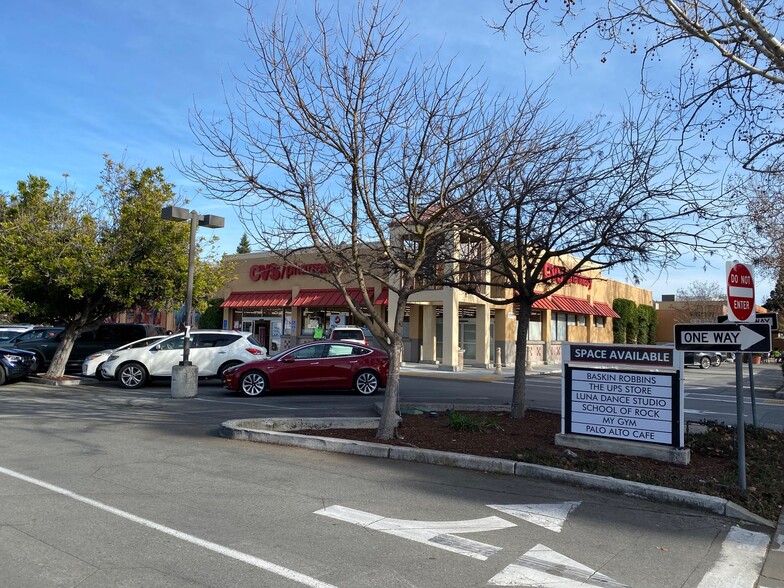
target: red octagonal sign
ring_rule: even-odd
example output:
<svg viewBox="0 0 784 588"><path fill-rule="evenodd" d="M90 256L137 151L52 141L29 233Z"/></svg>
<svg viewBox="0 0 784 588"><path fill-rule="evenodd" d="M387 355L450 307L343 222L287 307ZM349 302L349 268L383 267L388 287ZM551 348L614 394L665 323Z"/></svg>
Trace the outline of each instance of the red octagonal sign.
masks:
<svg viewBox="0 0 784 588"><path fill-rule="evenodd" d="M727 262L727 287L728 313L730 321L740 322L755 321L755 292L754 279L751 270L746 264L739 263Z"/></svg>

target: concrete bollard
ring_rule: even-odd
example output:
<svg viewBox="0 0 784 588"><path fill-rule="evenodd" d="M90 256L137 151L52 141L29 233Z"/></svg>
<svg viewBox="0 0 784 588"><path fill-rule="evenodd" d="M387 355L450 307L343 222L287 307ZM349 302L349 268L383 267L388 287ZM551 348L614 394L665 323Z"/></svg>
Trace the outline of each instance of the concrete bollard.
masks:
<svg viewBox="0 0 784 588"><path fill-rule="evenodd" d="M193 398L197 396L198 384L198 367L194 365L177 365L172 367L171 394L171 398Z"/></svg>
<svg viewBox="0 0 784 588"><path fill-rule="evenodd" d="M501 353L501 349L500 347L496 347L495 368L494 373L497 374L502 374Z"/></svg>

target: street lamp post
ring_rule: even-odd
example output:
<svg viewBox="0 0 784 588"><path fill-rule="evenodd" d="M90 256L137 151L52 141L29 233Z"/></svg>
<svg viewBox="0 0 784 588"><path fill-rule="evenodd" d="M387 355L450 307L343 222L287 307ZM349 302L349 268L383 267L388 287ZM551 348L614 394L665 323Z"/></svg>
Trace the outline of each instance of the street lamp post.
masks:
<svg viewBox="0 0 784 588"><path fill-rule="evenodd" d="M183 358L179 365L172 368L171 397L176 398L189 398L196 397L198 388L198 366L194 366L190 361L190 332L192 325L192 306L196 243L196 233L198 226L210 228L224 228L225 218L214 215L200 215L197 211L173 206L169 206L162 209L162 219L174 221L190 221L190 234L188 256L188 270L185 306L185 331L183 339Z"/></svg>

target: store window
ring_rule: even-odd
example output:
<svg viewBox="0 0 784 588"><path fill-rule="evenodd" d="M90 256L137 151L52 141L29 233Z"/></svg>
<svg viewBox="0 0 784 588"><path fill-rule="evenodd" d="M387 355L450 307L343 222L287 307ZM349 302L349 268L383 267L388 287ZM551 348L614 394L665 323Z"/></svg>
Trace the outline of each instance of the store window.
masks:
<svg viewBox="0 0 784 588"><path fill-rule="evenodd" d="M582 318L582 325L585 324L585 315L579 315L553 312L551 315L551 341L567 341L568 327L571 326L579 326L580 324L579 320Z"/></svg>
<svg viewBox="0 0 784 588"><path fill-rule="evenodd" d="M528 341L542 341L542 317L541 312L537 311L533 311L530 318L528 331L527 338Z"/></svg>
<svg viewBox="0 0 784 588"><path fill-rule="evenodd" d="M606 318L603 316L594 316L593 322L595 327L601 328L605 328L606 324Z"/></svg>

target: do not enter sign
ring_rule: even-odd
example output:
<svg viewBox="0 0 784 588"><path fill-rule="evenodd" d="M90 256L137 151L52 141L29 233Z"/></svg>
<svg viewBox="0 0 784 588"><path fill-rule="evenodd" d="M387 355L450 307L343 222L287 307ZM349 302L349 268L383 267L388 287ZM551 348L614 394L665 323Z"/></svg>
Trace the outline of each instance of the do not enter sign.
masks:
<svg viewBox="0 0 784 588"><path fill-rule="evenodd" d="M753 273L748 265L735 262L727 262L727 295L729 320L736 322L755 322L755 290Z"/></svg>

